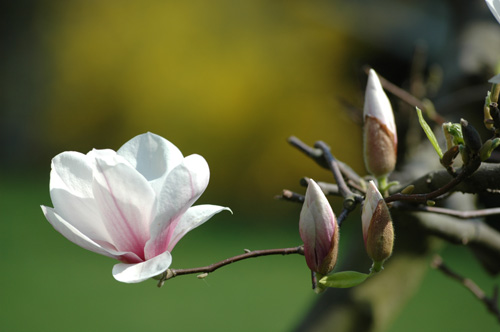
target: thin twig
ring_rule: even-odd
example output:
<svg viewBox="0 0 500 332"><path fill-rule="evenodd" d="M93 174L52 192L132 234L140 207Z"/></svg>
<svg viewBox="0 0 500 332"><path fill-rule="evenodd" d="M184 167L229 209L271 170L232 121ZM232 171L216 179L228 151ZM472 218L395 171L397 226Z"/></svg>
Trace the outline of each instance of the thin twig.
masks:
<svg viewBox="0 0 500 332"><path fill-rule="evenodd" d="M464 277L455 272L445 265L442 258L438 255L436 255L433 260L431 264L432 267L439 270L449 277L459 282L466 288L479 300L486 306L489 312L496 316L497 319L500 323L500 311L498 307L498 287L495 287L492 297L487 297L485 293L475 282L470 279Z"/></svg>
<svg viewBox="0 0 500 332"><path fill-rule="evenodd" d="M323 152L323 156L327 163L328 167L332 173L338 186L341 196L346 199L353 195L352 191L350 190L345 181L341 172L337 161L330 152L330 148L327 144L322 141L317 141L314 146L319 149Z"/></svg>
<svg viewBox="0 0 500 332"><path fill-rule="evenodd" d="M428 206L413 206L408 204L397 207L406 211L419 211L440 214L452 216L462 219L467 219L478 218L492 215L496 215L500 214L500 208L492 208L476 210L466 211L459 211L445 208Z"/></svg>
<svg viewBox="0 0 500 332"><path fill-rule="evenodd" d="M281 195L278 195L274 198L294 202L303 203L305 199L305 196L291 191L286 189L284 189Z"/></svg>
<svg viewBox="0 0 500 332"><path fill-rule="evenodd" d="M312 289L315 290L317 286L317 277L315 272L311 270L311 277Z"/></svg>
<svg viewBox="0 0 500 332"><path fill-rule="evenodd" d="M288 139L289 144L296 148L307 156L314 160L317 164L324 168L329 169L328 165L323 157L323 152L319 149L310 147L298 138L294 136L290 136Z"/></svg>
<svg viewBox="0 0 500 332"><path fill-rule="evenodd" d="M204 273L210 273L222 267L238 261L256 257L272 255L284 255L297 254L304 255L304 250L302 245L297 247L289 248L274 249L258 250L247 252L243 254L228 258L222 261L203 267L194 268L186 269L169 269L163 273L158 283L158 287L163 286L164 282L169 279L173 278L177 276L189 274Z"/></svg>
<svg viewBox="0 0 500 332"><path fill-rule="evenodd" d="M330 183L319 181L315 181L324 193L326 195L335 195L340 196L340 193L338 185ZM305 177L300 180L300 185L306 187L307 187L309 179L311 178Z"/></svg>
<svg viewBox="0 0 500 332"><path fill-rule="evenodd" d="M449 182L436 190L429 193L421 194L407 194L397 193L385 198L386 203L397 201L404 201L418 203L424 203L447 193L457 185L463 180L470 174L464 170Z"/></svg>
<svg viewBox="0 0 500 332"><path fill-rule="evenodd" d="M319 149L323 152L323 156L328 164L337 184L339 192L344 199L343 205L343 209L341 213L337 218L337 222L340 227L345 219L347 218L348 214L356 208L357 204L363 201L363 197L357 194L353 193L347 185L340 170L338 162L333 156L330 151L330 147L325 143L321 141L317 141L314 146Z"/></svg>
<svg viewBox="0 0 500 332"><path fill-rule="evenodd" d="M323 152L321 149L315 148L309 146L303 142L298 138L294 136L290 136L288 139L289 144L296 148L307 156L314 160L321 167L326 169L330 169L328 163L323 156ZM360 186L360 184L363 180L353 169L346 164L338 160L337 159L337 164L341 172L346 178Z"/></svg>

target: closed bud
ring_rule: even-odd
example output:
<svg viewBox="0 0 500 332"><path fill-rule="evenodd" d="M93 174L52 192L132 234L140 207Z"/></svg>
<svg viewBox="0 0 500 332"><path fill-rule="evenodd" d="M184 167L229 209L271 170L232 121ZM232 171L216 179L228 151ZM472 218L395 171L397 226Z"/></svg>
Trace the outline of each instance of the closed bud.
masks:
<svg viewBox="0 0 500 332"><path fill-rule="evenodd" d="M494 149L495 150L499 145L500 147L500 138L496 138L488 140L484 143L479 152L480 157L481 161L486 161L491 155Z"/></svg>
<svg viewBox="0 0 500 332"><path fill-rule="evenodd" d="M484 117L483 121L486 128L490 130L493 129L494 129L494 122L490 112L491 97L491 93L488 91L485 99L485 103L483 109Z"/></svg>
<svg viewBox="0 0 500 332"><path fill-rule="evenodd" d="M367 192L364 203L361 216L364 241L366 250L369 257L374 261L374 265L381 265L385 260L389 258L393 250L394 232L392 221L389 210L382 195L378 190L373 181L370 181L368 185Z"/></svg>
<svg viewBox="0 0 500 332"><path fill-rule="evenodd" d="M490 116L491 114L492 119L495 129L499 129L500 127L500 111L496 102L492 102L489 106Z"/></svg>
<svg viewBox="0 0 500 332"><path fill-rule="evenodd" d="M472 153L478 153L482 145L481 139L479 134L472 125L469 124L465 119L461 119L461 125L463 137L465 144L466 147L470 149Z"/></svg>
<svg viewBox="0 0 500 332"><path fill-rule="evenodd" d="M446 139L446 142L447 150L450 150L452 147L457 145L464 144L464 141L462 133L461 125L457 123L445 122L447 123L443 123L442 127L444 135Z"/></svg>
<svg viewBox="0 0 500 332"><path fill-rule="evenodd" d="M317 183L310 179L305 197L305 199L300 216L299 227L300 236L304 244L304 253L307 264L311 270L320 274L325 275L332 271L336 263L337 258L339 235L337 221L332 209L326 197Z"/></svg>
<svg viewBox="0 0 500 332"><path fill-rule="evenodd" d="M388 98L383 90L381 83L375 71L371 68L365 93L364 116L364 157L365 165L369 173L377 177L385 176L394 170L397 157L397 140L396 127L392 108Z"/></svg>

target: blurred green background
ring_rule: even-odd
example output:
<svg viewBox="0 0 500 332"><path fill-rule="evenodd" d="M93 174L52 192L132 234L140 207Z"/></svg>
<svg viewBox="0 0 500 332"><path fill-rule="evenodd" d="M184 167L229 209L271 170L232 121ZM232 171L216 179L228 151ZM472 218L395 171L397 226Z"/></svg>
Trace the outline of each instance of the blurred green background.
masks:
<svg viewBox="0 0 500 332"><path fill-rule="evenodd" d="M201 281L190 275L170 280L159 290L153 281L131 285L118 283L110 276L113 260L85 251L66 240L45 221L39 205L51 205L48 189L50 158L65 150L86 152L93 148L118 148L131 137L147 131L162 135L178 146L184 154L199 153L206 158L211 168L211 182L200 202L230 206L235 215L222 214L185 237L174 249L174 269L206 265L249 249L288 247L300 244L297 226L300 206L272 199L284 188L304 192L297 182L303 175L330 182L331 175L287 145L286 138L294 134L310 144L321 138L330 144L335 155L363 174L360 128L344 104L361 110L365 80L361 67L368 63L397 84L403 84L408 72L416 40L426 40L430 59L445 68L444 91L455 89L458 77L486 78L490 70L486 59L464 61L467 49L461 42L465 27L485 21L500 35L500 31L482 1L459 5L448 1L184 1L30 1L1 4L0 101L0 250L4 254L0 277L0 331L132 331L181 330L290 331L301 320L317 296L310 289L309 276L303 257L266 257L230 265ZM431 270L416 297L404 308L390 331L492 330L496 320L464 288ZM490 291L493 284L464 248L449 247L442 252L447 262ZM360 238L359 226L343 231L343 242ZM483 65L471 70L471 62L480 61ZM359 216L354 215L347 222L359 223ZM339 201L332 200L338 211Z"/></svg>

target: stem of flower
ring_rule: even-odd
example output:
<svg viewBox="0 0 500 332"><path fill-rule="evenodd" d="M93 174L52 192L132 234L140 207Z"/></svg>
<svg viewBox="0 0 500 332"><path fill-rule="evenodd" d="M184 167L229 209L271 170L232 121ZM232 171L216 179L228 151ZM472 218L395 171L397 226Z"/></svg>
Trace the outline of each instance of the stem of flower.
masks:
<svg viewBox="0 0 500 332"><path fill-rule="evenodd" d="M158 287L162 287L165 281L169 279L173 278L177 276L189 274L204 273L209 273L214 271L222 267L238 261L244 260L249 258L272 255L284 255L297 254L304 255L304 249L303 246L301 246L291 248L271 249L250 251L243 254L231 257L219 262L203 267L194 268L186 269L169 269L161 275L158 283Z"/></svg>
<svg viewBox="0 0 500 332"><path fill-rule="evenodd" d="M377 273L383 270L383 262L373 262L373 264L370 270L370 275L376 274Z"/></svg>

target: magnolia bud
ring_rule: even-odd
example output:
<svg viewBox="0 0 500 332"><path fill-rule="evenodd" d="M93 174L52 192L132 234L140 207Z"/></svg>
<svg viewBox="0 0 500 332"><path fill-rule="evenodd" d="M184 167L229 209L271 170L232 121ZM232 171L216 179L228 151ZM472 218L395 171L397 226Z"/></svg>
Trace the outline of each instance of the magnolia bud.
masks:
<svg viewBox="0 0 500 332"><path fill-rule="evenodd" d="M494 128L494 122L490 112L491 96L491 94L488 90L487 94L483 108L484 119L483 120L485 127L490 130Z"/></svg>
<svg viewBox="0 0 500 332"><path fill-rule="evenodd" d="M363 235L366 249L369 256L375 263L383 263L392 253L394 238L394 233L391 216L390 215L389 210L381 194L378 190L373 181L369 181L361 216L362 222Z"/></svg>
<svg viewBox="0 0 500 332"><path fill-rule="evenodd" d="M463 137L465 144L466 147L470 149L473 153L478 153L482 145L481 138L479 134L472 125L469 124L467 120L463 119L461 119L461 125Z"/></svg>
<svg viewBox="0 0 500 332"><path fill-rule="evenodd" d="M388 98L384 92L378 77L375 71L371 68L365 93L364 116L364 157L365 165L369 173L377 177L385 176L394 170L397 156L397 138L395 121L391 105Z"/></svg>
<svg viewBox="0 0 500 332"><path fill-rule="evenodd" d="M479 153L481 161L486 161L491 155L494 149L495 150L499 145L500 147L500 138L495 138L487 141L483 144L479 151Z"/></svg>
<svg viewBox="0 0 500 332"><path fill-rule="evenodd" d="M304 253L307 264L311 270L320 274L325 275L332 271L336 263L337 258L339 235L337 221L332 209L327 199L318 184L309 178L309 182L300 216L299 226L299 230L301 238L304 243Z"/></svg>

